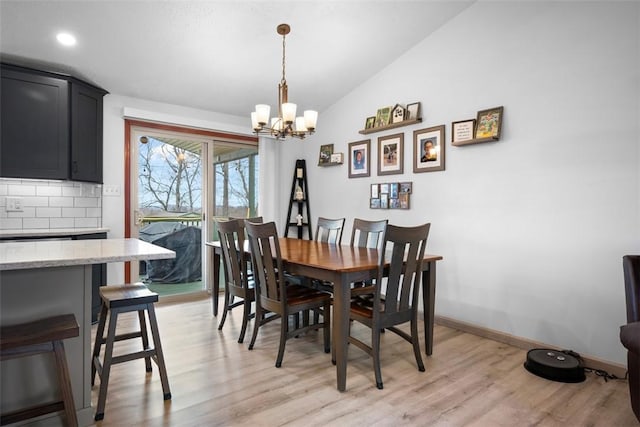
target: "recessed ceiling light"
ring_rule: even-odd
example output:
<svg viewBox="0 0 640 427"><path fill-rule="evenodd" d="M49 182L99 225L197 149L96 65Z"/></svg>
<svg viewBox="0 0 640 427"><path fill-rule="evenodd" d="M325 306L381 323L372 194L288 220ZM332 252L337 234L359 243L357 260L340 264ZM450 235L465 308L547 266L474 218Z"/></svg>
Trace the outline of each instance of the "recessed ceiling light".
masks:
<svg viewBox="0 0 640 427"><path fill-rule="evenodd" d="M59 43L65 46L74 46L76 43L76 38L72 35L68 33L58 33L56 37Z"/></svg>

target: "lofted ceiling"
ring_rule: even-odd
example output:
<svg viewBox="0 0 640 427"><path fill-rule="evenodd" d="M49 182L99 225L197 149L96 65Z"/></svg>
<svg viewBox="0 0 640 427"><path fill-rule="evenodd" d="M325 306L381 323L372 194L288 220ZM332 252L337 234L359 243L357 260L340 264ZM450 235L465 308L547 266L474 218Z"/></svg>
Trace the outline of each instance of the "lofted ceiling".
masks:
<svg viewBox="0 0 640 427"><path fill-rule="evenodd" d="M24 63L70 74L89 81L115 94L247 117L257 103L276 104L282 69L282 37L276 33L277 24L290 23L291 32L286 39L286 78L289 85L289 99L301 109L315 109L321 112L443 25L475 1L428 0L346 1L233 1L153 0L139 1L105 0L88 1L48 0L44 1L0 0L0 52L3 60ZM70 32L79 40L74 49L59 46L54 37L61 29Z"/></svg>

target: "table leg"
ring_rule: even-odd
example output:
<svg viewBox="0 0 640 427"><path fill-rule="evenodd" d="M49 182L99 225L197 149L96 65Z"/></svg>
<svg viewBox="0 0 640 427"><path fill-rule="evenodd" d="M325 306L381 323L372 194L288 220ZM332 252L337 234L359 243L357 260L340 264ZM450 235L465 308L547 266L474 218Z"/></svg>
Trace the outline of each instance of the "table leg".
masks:
<svg viewBox="0 0 640 427"><path fill-rule="evenodd" d="M346 391L346 377L349 324L350 296L350 286L349 282L345 277L341 277L340 282L334 282L333 330L333 344L335 349L337 380L337 389L340 391Z"/></svg>
<svg viewBox="0 0 640 427"><path fill-rule="evenodd" d="M436 283L436 261L432 261L428 263L428 270L423 270L422 276L423 296L424 325L425 333L425 352L427 356L431 356L433 351L433 340L434 318L435 293Z"/></svg>
<svg viewBox="0 0 640 427"><path fill-rule="evenodd" d="M217 317L218 311L218 304L220 284L220 268L221 258L220 254L216 249L212 249L213 255L213 259L212 272L213 276L212 297L213 315Z"/></svg>

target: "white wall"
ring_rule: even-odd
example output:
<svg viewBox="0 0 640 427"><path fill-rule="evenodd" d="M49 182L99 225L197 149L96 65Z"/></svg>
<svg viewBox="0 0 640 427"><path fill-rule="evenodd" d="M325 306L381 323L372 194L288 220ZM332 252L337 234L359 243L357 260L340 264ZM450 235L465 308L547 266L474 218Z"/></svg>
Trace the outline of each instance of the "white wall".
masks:
<svg viewBox="0 0 640 427"><path fill-rule="evenodd" d="M639 231L640 178L638 173L640 44L639 39L640 5L636 2L482 2L475 4L319 116L318 133L305 141L284 142L281 146L281 206L287 206L295 158L307 159L312 216L347 217L349 236L352 217L389 218L391 223L405 225L432 222L428 251L445 256L438 266L437 314L619 363L625 363L625 354L618 338L619 326L626 322L621 263L623 254L640 252ZM412 174L412 130L446 123L446 141L450 140L451 122L475 117L478 110L504 105L503 136L499 142L462 147L446 146L446 171ZM334 143L336 152L344 152L346 164L348 143L371 137L373 166L377 160L377 137L403 131L405 140L404 175L378 177L374 166L371 178L347 179L347 166L316 168L320 144ZM380 106L417 101L423 104L423 124L364 136L357 133ZM410 211L368 209L370 183L413 181Z"/></svg>

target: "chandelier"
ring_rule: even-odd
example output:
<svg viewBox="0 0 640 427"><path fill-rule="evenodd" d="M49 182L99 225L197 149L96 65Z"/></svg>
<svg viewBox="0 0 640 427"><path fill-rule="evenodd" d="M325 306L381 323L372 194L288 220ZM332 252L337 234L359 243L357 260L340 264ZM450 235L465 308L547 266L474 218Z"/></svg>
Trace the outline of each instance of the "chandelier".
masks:
<svg viewBox="0 0 640 427"><path fill-rule="evenodd" d="M317 111L309 110L304 111L304 115L296 117L296 104L288 102L288 88L285 77L285 37L290 31L290 26L287 24L281 24L277 26L277 33L282 35L282 78L278 88L278 116L270 118L270 106L265 104L259 104L255 106L256 110L251 113L252 128L256 135L265 134L270 135L278 139L284 139L288 137L292 137L303 138L309 134L313 134L315 130L318 115Z"/></svg>

